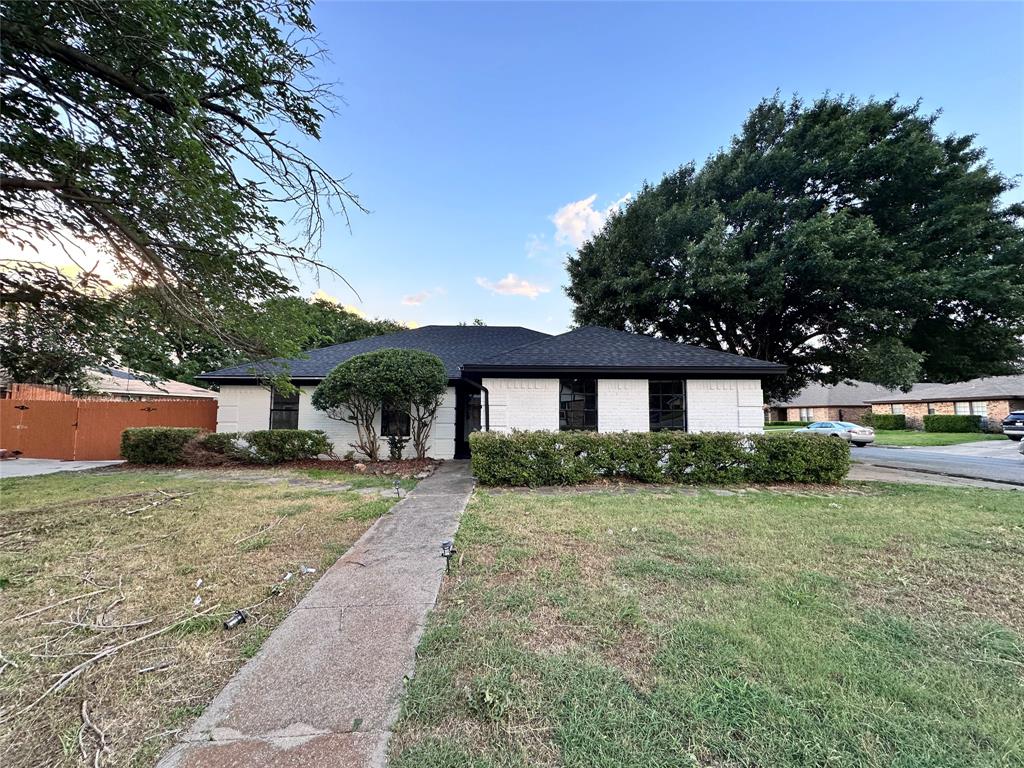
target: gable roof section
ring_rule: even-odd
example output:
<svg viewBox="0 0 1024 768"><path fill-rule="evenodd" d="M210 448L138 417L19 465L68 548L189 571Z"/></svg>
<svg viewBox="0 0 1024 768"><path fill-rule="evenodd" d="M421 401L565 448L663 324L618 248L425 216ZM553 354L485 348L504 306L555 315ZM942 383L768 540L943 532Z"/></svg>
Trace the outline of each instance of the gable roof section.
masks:
<svg viewBox="0 0 1024 768"><path fill-rule="evenodd" d="M499 350L513 348L548 336L548 334L517 326L448 326L432 325L307 351L306 358L288 360L281 358L244 364L201 374L197 378L208 381L252 380L261 375L277 375L283 372L282 364L287 364L288 375L295 379L322 379L339 364L360 354L387 348L416 349L436 354L443 362L450 380L461 378L460 366L468 359L483 358Z"/></svg>
<svg viewBox="0 0 1024 768"><path fill-rule="evenodd" d="M649 373L684 369L692 373L714 373L783 374L787 366L757 359L642 335L595 326L586 326L560 335L547 337L495 354L473 358L462 367L466 371L482 372L603 371Z"/></svg>
<svg viewBox="0 0 1024 768"><path fill-rule="evenodd" d="M898 392L891 393L870 400L870 402L887 403L956 401L983 400L1024 399L1024 374L1016 375L979 378L954 384L941 384L929 383L915 385L908 393Z"/></svg>
<svg viewBox="0 0 1024 768"><path fill-rule="evenodd" d="M174 380L156 378L155 382L148 381L145 374L126 369L104 366L88 370L88 377L90 388L102 393L130 396L181 398L217 398L217 392Z"/></svg>
<svg viewBox="0 0 1024 768"><path fill-rule="evenodd" d="M879 385L856 381L829 385L817 383L810 384L789 400L771 403L775 407L865 407L872 398L882 398L898 394Z"/></svg>

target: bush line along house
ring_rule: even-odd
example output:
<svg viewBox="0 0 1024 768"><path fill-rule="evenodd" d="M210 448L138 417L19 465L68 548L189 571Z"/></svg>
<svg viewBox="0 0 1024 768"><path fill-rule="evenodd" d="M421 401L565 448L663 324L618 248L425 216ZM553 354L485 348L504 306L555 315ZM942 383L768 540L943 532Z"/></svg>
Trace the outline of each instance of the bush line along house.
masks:
<svg viewBox="0 0 1024 768"><path fill-rule="evenodd" d="M198 378L219 385L218 432L230 432L280 428L318 429L326 432L341 455L355 439L355 426L329 418L312 407L310 397L317 384L337 365L357 355L385 348L416 349L436 354L445 365L449 379L447 392L432 429L430 455L437 459L466 458L469 454L468 436L474 431L557 430L575 429L607 432L663 430L761 432L763 428L762 377L785 374L786 366L737 355L600 327L585 327L554 336L520 327L474 326L429 326L313 350L302 359L252 363L206 373ZM377 423L385 455L388 434L408 435L408 414L383 410ZM261 381L282 371L282 362L299 393L290 397L268 389Z"/></svg>

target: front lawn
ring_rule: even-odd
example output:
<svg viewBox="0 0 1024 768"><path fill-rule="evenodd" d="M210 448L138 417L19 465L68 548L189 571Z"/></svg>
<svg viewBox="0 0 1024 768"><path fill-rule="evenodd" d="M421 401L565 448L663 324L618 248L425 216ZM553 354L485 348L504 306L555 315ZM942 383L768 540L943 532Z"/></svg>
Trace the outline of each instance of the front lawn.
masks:
<svg viewBox="0 0 1024 768"><path fill-rule="evenodd" d="M257 652L263 640L317 579L394 502L364 493L340 491L338 481L321 483L301 472L275 471L124 471L69 473L0 481L0 764L13 767L94 765L112 766L153 767L160 753L198 716L235 670ZM250 620L233 630L222 629L222 622L237 609L245 609ZM120 646L118 652L89 662L77 676L68 673L100 652ZM65 678L68 683L59 690L46 691Z"/></svg>
<svg viewBox="0 0 1024 768"><path fill-rule="evenodd" d="M988 433L937 433L908 430L876 430L875 445L910 446L946 446L972 442L1009 439L1004 435Z"/></svg>
<svg viewBox="0 0 1024 768"><path fill-rule="evenodd" d="M457 543L460 554L419 648L416 675L409 685L391 751L393 768L536 766L659 768L691 766L904 766L1019 766L1024 758L1024 497L1016 492L861 484L843 490L749 491L733 495L665 490L624 493L477 493L463 518Z"/></svg>

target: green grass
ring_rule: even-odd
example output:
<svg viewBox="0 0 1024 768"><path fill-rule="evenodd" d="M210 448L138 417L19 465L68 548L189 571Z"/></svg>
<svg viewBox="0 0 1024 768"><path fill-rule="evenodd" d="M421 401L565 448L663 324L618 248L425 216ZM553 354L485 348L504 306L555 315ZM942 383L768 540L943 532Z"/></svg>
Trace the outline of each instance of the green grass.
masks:
<svg viewBox="0 0 1024 768"><path fill-rule="evenodd" d="M1005 435L988 433L933 433L921 431L905 430L876 430L875 445L912 446L946 446L978 441L1009 440Z"/></svg>
<svg viewBox="0 0 1024 768"><path fill-rule="evenodd" d="M353 490L371 488L393 488L395 478L388 475L368 475L351 473L328 469L306 469L300 471L311 479L341 482L349 484ZM415 488L417 481L413 478L402 478L399 485L405 492Z"/></svg>
<svg viewBox="0 0 1024 768"><path fill-rule="evenodd" d="M174 739L176 729L187 726L314 582L394 501L289 483L292 473L283 471L279 481L267 482L263 473L231 470L230 474L139 469L89 473L73 472L0 481L0 651L8 665L0 679L0 761L2 765L68 767L82 765L78 739L83 699L111 744L110 766L151 766ZM58 676L104 648L133 640L138 641L93 664L58 695L48 695L29 707ZM224 630L223 621L241 607L251 620L235 630ZM281 579L300 565L320 566L316 575ZM143 635L168 626L174 628L146 640Z"/></svg>
<svg viewBox="0 0 1024 768"><path fill-rule="evenodd" d="M662 490L632 494L494 495L478 492L462 520L457 542L463 562L445 582L442 597L419 646L416 675L408 686L390 756L394 768L530 766L661 768L684 766L821 766L931 768L1024 765L1024 556L1024 496L1016 492L864 484L832 492L750 492L731 497L685 496Z"/></svg>

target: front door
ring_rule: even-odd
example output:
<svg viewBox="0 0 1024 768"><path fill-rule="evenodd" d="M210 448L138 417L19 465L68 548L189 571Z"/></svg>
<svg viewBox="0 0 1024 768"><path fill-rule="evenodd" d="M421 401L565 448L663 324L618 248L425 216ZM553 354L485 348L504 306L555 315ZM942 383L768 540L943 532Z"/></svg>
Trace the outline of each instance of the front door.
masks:
<svg viewBox="0 0 1024 768"><path fill-rule="evenodd" d="M465 459L470 458L469 435L481 429L482 396L480 391L460 382L456 387L456 412L455 459Z"/></svg>

